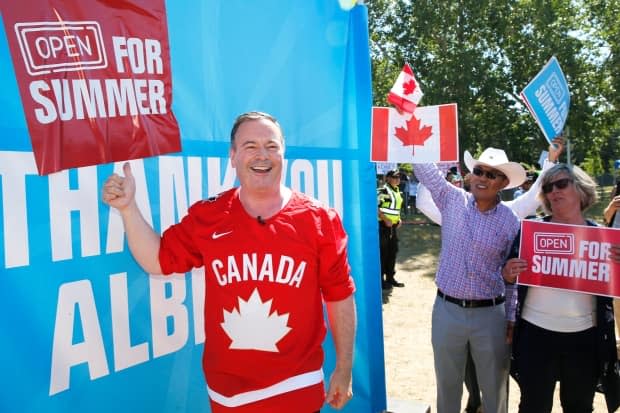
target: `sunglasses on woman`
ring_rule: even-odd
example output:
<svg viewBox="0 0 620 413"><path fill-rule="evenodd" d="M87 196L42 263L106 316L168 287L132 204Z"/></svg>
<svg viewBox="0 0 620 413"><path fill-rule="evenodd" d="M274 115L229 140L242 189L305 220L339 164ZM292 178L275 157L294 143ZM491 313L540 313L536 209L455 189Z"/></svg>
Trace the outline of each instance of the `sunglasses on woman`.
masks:
<svg viewBox="0 0 620 413"><path fill-rule="evenodd" d="M497 172L485 171L482 169L478 167L474 167L472 171L473 174L477 176L485 176L489 179L494 181L497 177L506 178L506 175Z"/></svg>
<svg viewBox="0 0 620 413"><path fill-rule="evenodd" d="M569 184L573 182L573 180L569 178L564 178L542 185L542 190L544 194L550 193L553 189L554 185L557 189L561 190L566 188Z"/></svg>

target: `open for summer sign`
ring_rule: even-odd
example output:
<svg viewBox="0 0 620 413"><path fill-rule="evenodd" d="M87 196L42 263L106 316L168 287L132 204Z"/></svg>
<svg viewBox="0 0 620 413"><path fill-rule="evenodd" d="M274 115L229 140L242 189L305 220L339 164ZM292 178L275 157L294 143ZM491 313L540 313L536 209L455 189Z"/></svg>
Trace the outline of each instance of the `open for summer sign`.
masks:
<svg viewBox="0 0 620 413"><path fill-rule="evenodd" d="M602 227L569 225L524 220L521 225L521 234L520 257L528 261L528 269L520 274L518 280L519 284L557 288L600 295L620 297L620 266L609 259L611 244L620 243L620 230Z"/></svg>
<svg viewBox="0 0 620 413"><path fill-rule="evenodd" d="M39 174L44 175L66 169L147 157L181 151L180 131L172 111L172 83L166 11L164 1L106 2L90 2L87 8L78 1L58 2L52 6L47 0L34 0L26 2L15 2L1 11L11 52L16 78L20 89L24 113L30 133L32 145Z"/></svg>

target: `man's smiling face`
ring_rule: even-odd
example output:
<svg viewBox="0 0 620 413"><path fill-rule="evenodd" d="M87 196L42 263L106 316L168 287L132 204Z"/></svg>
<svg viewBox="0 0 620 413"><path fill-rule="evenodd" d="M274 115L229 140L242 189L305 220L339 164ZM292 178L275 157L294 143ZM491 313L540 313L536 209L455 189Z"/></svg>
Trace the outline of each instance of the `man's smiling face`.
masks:
<svg viewBox="0 0 620 413"><path fill-rule="evenodd" d="M267 119L247 120L240 125L236 132L233 144L230 150L231 165L236 169L237 176L242 187L254 190L270 190L277 189L281 182L284 147L281 131L278 126Z"/></svg>
<svg viewBox="0 0 620 413"><path fill-rule="evenodd" d="M506 176L500 171L490 167L477 165L472 172L470 180L470 189L477 201L491 201L496 199L497 195L509 182ZM494 175L494 179L489 177Z"/></svg>

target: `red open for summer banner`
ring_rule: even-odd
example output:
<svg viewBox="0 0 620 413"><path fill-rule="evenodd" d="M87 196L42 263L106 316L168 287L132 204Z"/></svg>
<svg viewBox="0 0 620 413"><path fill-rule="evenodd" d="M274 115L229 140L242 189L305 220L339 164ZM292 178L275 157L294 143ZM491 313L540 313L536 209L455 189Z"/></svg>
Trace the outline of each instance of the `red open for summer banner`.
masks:
<svg viewBox="0 0 620 413"><path fill-rule="evenodd" d="M140 158L180 151L181 147L178 125L171 110L172 92L167 22L164 0L111 1L101 2L30 0L12 2L10 7L3 7L2 14L39 174L46 174L69 168Z"/></svg>
<svg viewBox="0 0 620 413"><path fill-rule="evenodd" d="M612 228L570 225L524 220L521 225L521 234L520 257L528 261L528 270L521 273L518 279L518 284L549 287L601 295L620 297L620 265L613 263L609 258L611 244L620 243L620 230Z"/></svg>

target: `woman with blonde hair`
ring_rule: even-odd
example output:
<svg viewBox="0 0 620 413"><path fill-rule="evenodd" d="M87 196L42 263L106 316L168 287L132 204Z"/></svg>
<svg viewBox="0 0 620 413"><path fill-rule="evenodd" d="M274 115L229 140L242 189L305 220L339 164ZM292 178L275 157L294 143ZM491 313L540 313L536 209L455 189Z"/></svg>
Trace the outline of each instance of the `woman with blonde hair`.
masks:
<svg viewBox="0 0 620 413"><path fill-rule="evenodd" d="M513 344L511 373L519 385L521 394L519 413L551 412L556 381L560 381L560 400L564 412L592 412L594 395L597 388L605 393L608 408L611 413L620 406L618 386L618 361L616 351L612 298L574 291L532 286L519 285ZM541 177L539 197L547 214L541 221L561 224L597 226L597 224L585 218L584 212L597 201L596 184L580 167L563 164L557 164L545 172ZM518 257L519 236L502 271L505 281L510 284L515 283L518 274L527 269L528 262ZM613 244L610 258L615 263L620 263L620 244Z"/></svg>

